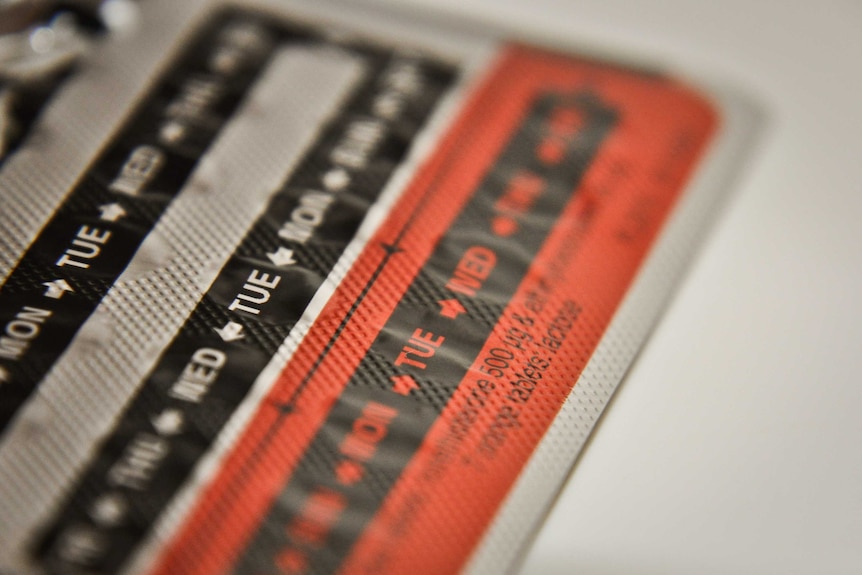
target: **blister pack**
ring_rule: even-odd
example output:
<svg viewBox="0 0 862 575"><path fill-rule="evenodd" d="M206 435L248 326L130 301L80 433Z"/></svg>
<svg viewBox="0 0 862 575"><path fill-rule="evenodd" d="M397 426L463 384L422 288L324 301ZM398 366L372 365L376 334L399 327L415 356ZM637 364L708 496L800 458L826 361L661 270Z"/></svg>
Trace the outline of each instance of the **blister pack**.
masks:
<svg viewBox="0 0 862 575"><path fill-rule="evenodd" d="M513 568L661 311L726 189L737 157L751 136L755 118L746 104L727 92L656 71L509 39L500 33L439 18L421 20L352 2L109 0L101 2L7 2L0 41L0 574L198 575L497 573Z"/></svg>

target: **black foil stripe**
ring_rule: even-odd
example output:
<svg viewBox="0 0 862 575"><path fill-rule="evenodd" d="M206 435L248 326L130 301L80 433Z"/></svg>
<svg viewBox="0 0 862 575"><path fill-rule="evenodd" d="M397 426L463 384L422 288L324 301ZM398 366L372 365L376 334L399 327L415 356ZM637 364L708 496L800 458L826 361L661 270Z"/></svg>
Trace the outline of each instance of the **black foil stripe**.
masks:
<svg viewBox="0 0 862 575"><path fill-rule="evenodd" d="M292 556L304 565L303 573L335 573L421 444L429 428L435 422L480 351L540 249L616 121L616 113L587 93L571 95L549 94L537 99L521 126L455 222L440 241L368 351L233 571L237 575L277 575L279 558ZM492 231L492 206L506 191L514 176L525 171L538 176L546 185L530 211L538 217L526 218L517 234L502 237ZM463 254L478 245L496 253L496 265L474 297L463 297L444 287ZM563 160L549 167L535 156L554 111L567 108L579 111L584 123L567 147ZM423 369L395 364L405 342L417 327L446 340ZM372 426L385 420L387 429L368 460L360 462L345 454L346 437L360 420ZM439 300L456 298L466 310L455 319L440 317ZM408 395L393 392L393 377L411 375L419 386ZM336 517L327 530L314 522L325 516ZM395 253L388 261L398 257L397 246L389 247ZM359 472L358 478L339 475Z"/></svg>
<svg viewBox="0 0 862 575"><path fill-rule="evenodd" d="M366 75L345 104L327 124L290 178L278 191L159 360L50 525L34 553L51 573L112 573L120 569L186 480L305 310L318 288L334 267L372 205L455 78L454 69L415 54L400 54L372 44L353 43L340 46L365 60ZM145 473L122 468L133 459L144 461ZM105 521L104 509L115 510L111 521Z"/></svg>
<svg viewBox="0 0 862 575"><path fill-rule="evenodd" d="M221 13L195 37L154 84L133 113L75 185L0 289L0 434L70 343L133 257L143 241L184 186L198 162L229 121L269 60L279 41L301 38L297 33L274 29L261 18ZM234 57L229 64L217 64L217 55L229 52ZM190 101L204 104L194 108Z"/></svg>

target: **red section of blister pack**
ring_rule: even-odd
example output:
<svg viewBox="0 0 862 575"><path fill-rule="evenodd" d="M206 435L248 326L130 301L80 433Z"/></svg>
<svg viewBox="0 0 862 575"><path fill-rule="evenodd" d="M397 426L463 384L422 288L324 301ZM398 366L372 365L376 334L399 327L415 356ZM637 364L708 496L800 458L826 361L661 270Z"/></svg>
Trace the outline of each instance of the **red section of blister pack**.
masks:
<svg viewBox="0 0 862 575"><path fill-rule="evenodd" d="M462 568L588 362L715 132L719 120L711 103L685 85L666 77L517 45L505 49L352 267L151 572L155 574L268 573L449 573Z"/></svg>

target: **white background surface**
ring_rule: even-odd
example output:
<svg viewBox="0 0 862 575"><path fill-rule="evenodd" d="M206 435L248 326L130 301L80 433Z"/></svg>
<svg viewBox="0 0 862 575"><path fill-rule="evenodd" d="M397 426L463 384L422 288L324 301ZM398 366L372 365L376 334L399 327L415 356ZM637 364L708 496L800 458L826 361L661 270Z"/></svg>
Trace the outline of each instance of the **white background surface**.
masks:
<svg viewBox="0 0 862 575"><path fill-rule="evenodd" d="M727 573L862 574L862 304L862 20L862 2L741 1L691 2L680 0L400 0L399 4L416 4L486 20L573 45L631 55L694 72L740 88L759 104L768 119L757 149L667 313L608 410L521 570L527 575L586 574L593 575Z"/></svg>

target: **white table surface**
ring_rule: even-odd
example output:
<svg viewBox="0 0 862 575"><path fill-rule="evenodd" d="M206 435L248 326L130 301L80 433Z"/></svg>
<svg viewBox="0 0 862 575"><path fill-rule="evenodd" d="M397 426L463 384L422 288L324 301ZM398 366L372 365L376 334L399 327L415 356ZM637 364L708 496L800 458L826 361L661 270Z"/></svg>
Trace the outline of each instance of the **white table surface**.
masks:
<svg viewBox="0 0 862 575"><path fill-rule="evenodd" d="M398 4L413 4L517 27L573 44L634 55L691 70L742 89L760 104L768 119L758 147L673 302L604 417L523 566L524 574L791 574L862 573L862 304L862 28L862 3L851 0L686 2L682 0L399 0Z"/></svg>

